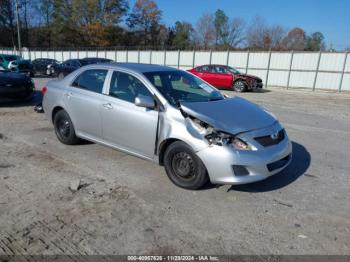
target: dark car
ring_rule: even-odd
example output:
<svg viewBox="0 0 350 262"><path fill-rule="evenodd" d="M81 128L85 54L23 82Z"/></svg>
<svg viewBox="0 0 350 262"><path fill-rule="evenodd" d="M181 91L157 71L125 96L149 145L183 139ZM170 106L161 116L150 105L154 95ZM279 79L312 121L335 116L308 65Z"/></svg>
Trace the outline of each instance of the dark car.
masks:
<svg viewBox="0 0 350 262"><path fill-rule="evenodd" d="M58 66L58 61L54 59L44 58L39 58L32 61L32 62L34 73L35 74L47 75L51 75L54 73L54 69L57 64Z"/></svg>
<svg viewBox="0 0 350 262"><path fill-rule="evenodd" d="M24 73L33 76L33 66L30 60L26 60L22 59L22 57L16 55L0 54L0 69L9 70L16 72Z"/></svg>
<svg viewBox="0 0 350 262"><path fill-rule="evenodd" d="M212 85L219 88L232 89L238 92L244 92L244 91L261 89L263 86L262 79L256 76L245 74L232 67L223 65L202 65L189 70L188 71L199 77L207 82Z"/></svg>
<svg viewBox="0 0 350 262"><path fill-rule="evenodd" d="M107 63L112 62L112 60L103 58L85 58L83 59L70 59L65 61L61 64L59 64L54 68L55 72L55 75L60 79L64 78L67 75L79 68L86 65L92 64L103 63Z"/></svg>
<svg viewBox="0 0 350 262"><path fill-rule="evenodd" d="M19 73L17 72L12 72L8 70L0 70L0 99L4 98L7 99L26 99L31 97L34 91L34 85L31 79L28 75Z"/></svg>

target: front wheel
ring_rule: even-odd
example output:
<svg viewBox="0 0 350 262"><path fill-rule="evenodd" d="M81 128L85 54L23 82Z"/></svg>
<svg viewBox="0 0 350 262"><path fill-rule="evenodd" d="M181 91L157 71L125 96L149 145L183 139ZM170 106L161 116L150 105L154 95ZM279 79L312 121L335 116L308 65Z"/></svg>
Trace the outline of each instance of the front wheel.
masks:
<svg viewBox="0 0 350 262"><path fill-rule="evenodd" d="M164 157L164 164L166 172L170 180L176 185L183 188L188 189L197 189L201 187L208 181L208 177L206 169L204 165L200 159L196 155L192 149L186 144L180 141L171 144L166 150Z"/></svg>
<svg viewBox="0 0 350 262"><path fill-rule="evenodd" d="M72 122L68 114L65 110L59 110L54 117L54 128L56 135L60 142L67 145L72 145L77 143L79 139L76 136L74 127Z"/></svg>
<svg viewBox="0 0 350 262"><path fill-rule="evenodd" d="M233 86L234 91L238 92L242 92L246 91L246 85L244 81L239 80L235 82Z"/></svg>

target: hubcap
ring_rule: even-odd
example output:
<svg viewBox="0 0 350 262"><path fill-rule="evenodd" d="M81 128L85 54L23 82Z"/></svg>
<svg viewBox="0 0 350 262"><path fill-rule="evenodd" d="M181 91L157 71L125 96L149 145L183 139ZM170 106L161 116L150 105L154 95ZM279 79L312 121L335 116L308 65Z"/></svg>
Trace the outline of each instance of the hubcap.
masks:
<svg viewBox="0 0 350 262"><path fill-rule="evenodd" d="M185 152L180 152L176 154L175 154L172 161L172 168L174 172L175 175L182 179L190 179L194 177L195 175L195 170L192 157L188 154Z"/></svg>
<svg viewBox="0 0 350 262"><path fill-rule="evenodd" d="M241 82L236 82L235 85L235 89L240 90L238 91L242 91L244 88L244 84Z"/></svg>
<svg viewBox="0 0 350 262"><path fill-rule="evenodd" d="M70 125L69 121L65 119L61 119L58 124L58 128L59 132L62 137L68 137L70 132Z"/></svg>

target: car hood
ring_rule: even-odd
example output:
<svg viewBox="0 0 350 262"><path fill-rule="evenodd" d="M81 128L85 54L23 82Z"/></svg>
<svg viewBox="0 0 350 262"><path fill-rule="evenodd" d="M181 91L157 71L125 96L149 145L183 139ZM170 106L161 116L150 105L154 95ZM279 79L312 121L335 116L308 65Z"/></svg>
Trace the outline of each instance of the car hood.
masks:
<svg viewBox="0 0 350 262"><path fill-rule="evenodd" d="M259 106L240 97L235 96L231 98L221 100L205 102L180 102L181 110L190 115L210 125L220 131L226 132L234 135L240 133L263 128L274 124L277 120L269 113Z"/></svg>
<svg viewBox="0 0 350 262"><path fill-rule="evenodd" d="M31 61L29 60L17 60L17 62L16 60L17 64L31 64Z"/></svg>
<svg viewBox="0 0 350 262"><path fill-rule="evenodd" d="M253 75L245 74L241 74L243 73L235 75L241 77L245 78L249 78L256 79L257 80L261 78L258 77Z"/></svg>

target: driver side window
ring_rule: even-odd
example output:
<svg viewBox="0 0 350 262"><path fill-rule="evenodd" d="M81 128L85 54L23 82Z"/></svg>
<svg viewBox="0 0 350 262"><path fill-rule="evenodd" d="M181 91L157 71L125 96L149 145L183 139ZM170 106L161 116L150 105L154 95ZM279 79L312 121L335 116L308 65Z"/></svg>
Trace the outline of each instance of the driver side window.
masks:
<svg viewBox="0 0 350 262"><path fill-rule="evenodd" d="M214 69L216 70L213 70L217 73L222 73L223 74L227 73L227 71L224 67L220 66L215 66Z"/></svg>
<svg viewBox="0 0 350 262"><path fill-rule="evenodd" d="M115 71L112 76L109 93L109 95L128 102L134 103L135 99L138 95L151 96L153 95L150 92L142 82L137 78L129 74L123 72L119 72Z"/></svg>

